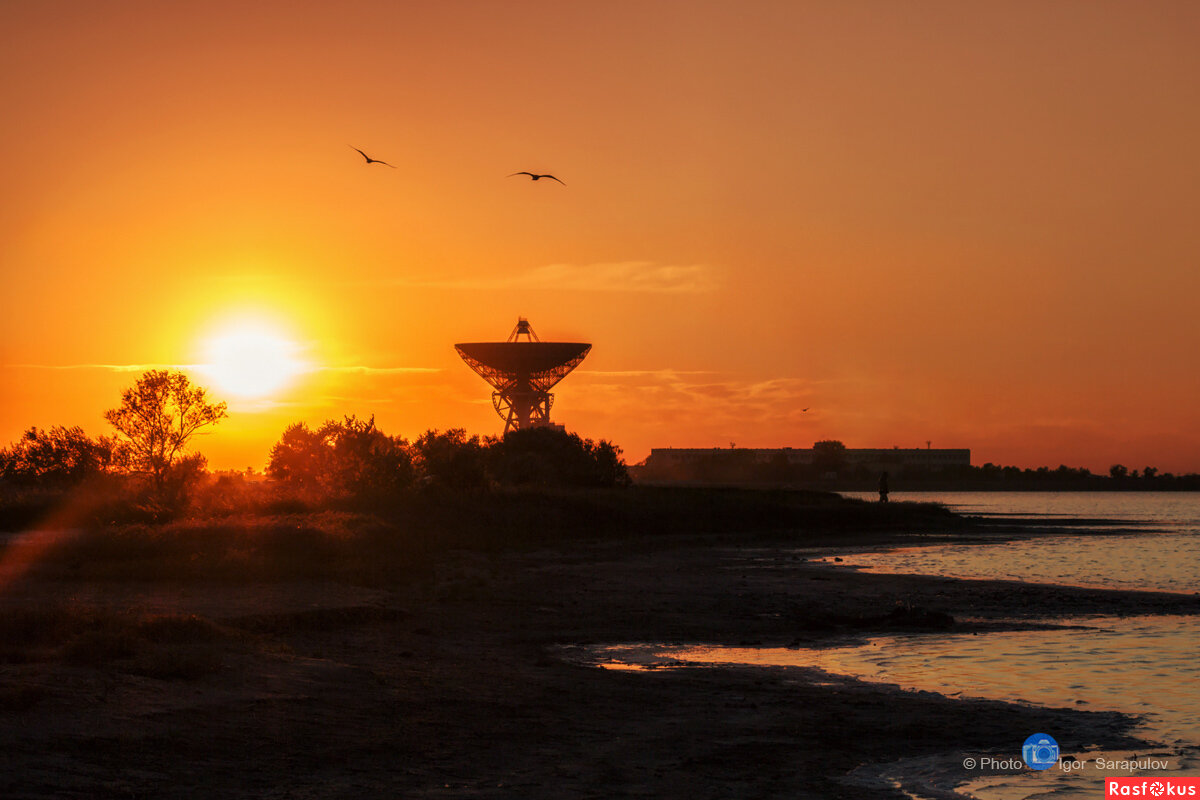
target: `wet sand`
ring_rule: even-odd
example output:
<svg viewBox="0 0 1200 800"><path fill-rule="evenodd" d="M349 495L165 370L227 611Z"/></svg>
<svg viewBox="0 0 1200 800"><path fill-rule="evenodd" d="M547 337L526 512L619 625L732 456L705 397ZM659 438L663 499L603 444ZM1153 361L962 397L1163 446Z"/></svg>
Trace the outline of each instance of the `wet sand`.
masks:
<svg viewBox="0 0 1200 800"><path fill-rule="evenodd" d="M826 643L842 637L921 627L953 614L956 631L1021 626L1053 609L1061 616L1199 612L1200 597L869 574L809 563L778 536L761 540L714 536L641 545L586 543L522 553L447 555L427 578L398 588L305 582L223 586L189 583L76 583L58 578L9 587L0 599L4 609L74 597L79 605L202 616L222 633L203 646L214 667L197 676L156 678L112 664L79 666L57 658L0 664L0 797L185 797L326 798L341 797L630 797L707 798L902 797L895 789L849 785L843 777L858 766L961 750L1012 756L1029 732L1055 729L1064 755L1094 745L1112 749L1136 747L1131 719L1112 713L951 699L792 668L733 668L618 672L572 662L563 646L638 641L781 645ZM878 535L854 544L911 541L907 537ZM830 544L810 537L794 546Z"/></svg>

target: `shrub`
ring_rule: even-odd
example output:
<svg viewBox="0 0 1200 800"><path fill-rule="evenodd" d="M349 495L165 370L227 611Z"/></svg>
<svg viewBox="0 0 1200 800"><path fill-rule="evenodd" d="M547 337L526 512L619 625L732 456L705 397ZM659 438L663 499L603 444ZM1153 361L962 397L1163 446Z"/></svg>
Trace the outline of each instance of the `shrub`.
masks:
<svg viewBox="0 0 1200 800"><path fill-rule="evenodd" d="M467 437L464 429L453 428L442 433L436 430L428 430L418 438L414 445L417 457L417 465L423 481L456 489L475 489L484 487L488 484L487 467L487 453L494 440L482 440L476 435Z"/></svg>
<svg viewBox="0 0 1200 800"><path fill-rule="evenodd" d="M415 474L412 451L406 439L389 436L376 428L373 417L364 421L348 415L342 421L328 420L315 432L301 422L288 427L279 441L271 450L267 473L272 478L319 490L326 495L367 497L391 494L412 485Z"/></svg>
<svg viewBox="0 0 1200 800"><path fill-rule="evenodd" d="M114 442L107 438L92 439L79 427L55 426L47 430L31 427L14 443L0 452L0 478L20 484L65 485L77 484L85 479L108 471L113 464L114 454Z"/></svg>
<svg viewBox="0 0 1200 800"><path fill-rule="evenodd" d="M627 486L630 481L620 448L605 440L598 442L581 439L578 435L550 428L531 428L509 432L491 447L491 466L493 475L498 482L509 485L565 486L578 487L606 487Z"/></svg>

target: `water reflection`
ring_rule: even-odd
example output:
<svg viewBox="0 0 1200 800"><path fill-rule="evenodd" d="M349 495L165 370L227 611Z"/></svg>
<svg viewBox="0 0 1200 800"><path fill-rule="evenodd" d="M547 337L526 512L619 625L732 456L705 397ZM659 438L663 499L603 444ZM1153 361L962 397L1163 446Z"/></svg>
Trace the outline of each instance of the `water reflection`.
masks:
<svg viewBox="0 0 1200 800"><path fill-rule="evenodd" d="M843 564L879 573L933 575L958 578L1014 580L1107 589L1143 590L1194 593L1200 583L1200 536L1190 532L1174 534L1142 534L1115 536L1068 536L994 543L947 544L895 549L881 552L842 554ZM822 560L832 563L833 556Z"/></svg>
<svg viewBox="0 0 1200 800"><path fill-rule="evenodd" d="M1137 736L1162 745L1154 754L1108 753L1071 754L1086 764L1076 772L1023 773L977 777L964 773L958 757L948 757L939 763L895 764L879 769L877 776L904 785L906 771L922 770L921 785L948 787L975 778L959 790L984 800L1004 800L1048 793L1056 797L1094 795L1102 775L1163 775L1162 769L1097 769L1096 758L1123 762L1156 755L1169 771L1200 768L1197 746L1200 742L1200 664L1194 656L1200 620L1193 616L1072 620L1078 626L1066 630L998 632L979 635L943 634L913 634L879 637L861 645L825 649L631 645L595 648L590 651L597 663L611 669L681 668L708 665L758 665L815 667L837 675L844 675L957 697L972 697L1094 710L1114 710L1142 717ZM1019 756L1019 741L1010 746ZM997 742L998 750L1011 744Z"/></svg>

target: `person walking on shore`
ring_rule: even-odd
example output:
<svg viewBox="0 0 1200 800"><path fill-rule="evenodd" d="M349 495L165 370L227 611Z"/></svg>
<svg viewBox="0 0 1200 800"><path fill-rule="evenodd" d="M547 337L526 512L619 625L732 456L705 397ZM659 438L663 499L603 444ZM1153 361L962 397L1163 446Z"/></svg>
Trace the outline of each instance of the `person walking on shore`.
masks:
<svg viewBox="0 0 1200 800"><path fill-rule="evenodd" d="M888 474L885 470L881 475L879 482L879 502L884 503L889 502L888 497L889 492L888 481Z"/></svg>

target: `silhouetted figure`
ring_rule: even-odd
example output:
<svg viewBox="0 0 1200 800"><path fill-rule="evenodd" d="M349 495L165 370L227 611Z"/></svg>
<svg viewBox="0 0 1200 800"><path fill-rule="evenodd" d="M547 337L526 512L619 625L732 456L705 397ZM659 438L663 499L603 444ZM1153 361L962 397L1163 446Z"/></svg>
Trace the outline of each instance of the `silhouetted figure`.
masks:
<svg viewBox="0 0 1200 800"><path fill-rule="evenodd" d="M508 177L512 177L518 175L529 175L534 182L542 178L548 178L556 181L565 186L565 183L553 175L547 174L536 174L525 171L510 174Z"/></svg>
<svg viewBox="0 0 1200 800"><path fill-rule="evenodd" d="M879 502L884 503L889 502L888 497L889 492L888 481L888 474L885 470L881 475L879 482Z"/></svg>
<svg viewBox="0 0 1200 800"><path fill-rule="evenodd" d="M375 163L382 164L396 169L396 167L387 162L370 157L363 151L355 147L351 146L355 151L362 155L368 165Z"/></svg>

